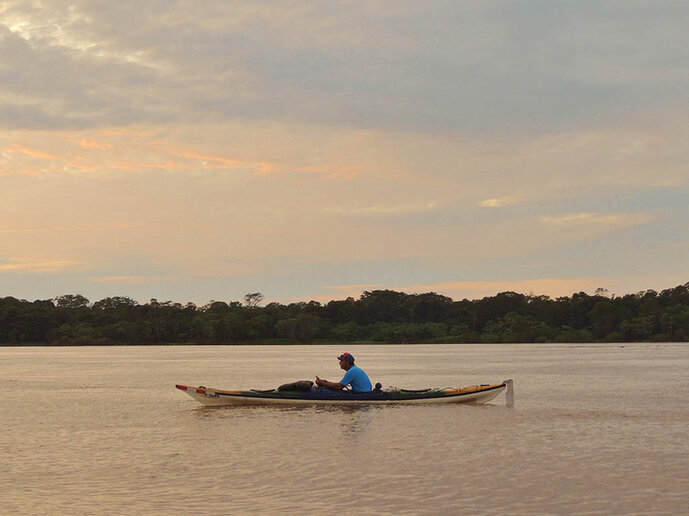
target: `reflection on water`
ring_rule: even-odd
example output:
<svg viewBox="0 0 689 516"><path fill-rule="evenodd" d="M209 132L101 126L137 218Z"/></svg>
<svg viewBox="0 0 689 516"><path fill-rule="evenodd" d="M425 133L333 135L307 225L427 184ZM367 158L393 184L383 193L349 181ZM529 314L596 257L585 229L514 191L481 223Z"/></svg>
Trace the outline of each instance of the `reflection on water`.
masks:
<svg viewBox="0 0 689 516"><path fill-rule="evenodd" d="M191 410L194 416L205 421L216 421L221 422L232 419L235 424L244 424L248 420L264 425L280 425L286 418L295 417L309 418L313 420L322 420L331 422L335 425L332 429L333 433L339 431L342 435L352 437L364 432L373 419L373 412L385 407L365 405L240 405L238 406L198 406ZM394 409L394 405L387 408Z"/></svg>
<svg viewBox="0 0 689 516"><path fill-rule="evenodd" d="M222 388L267 388L337 366L333 359L341 349L311 346L271 347L0 348L0 431L2 514L187 514L305 513L336 510L372 514L680 514L687 508L689 405L686 400L689 347L682 345L617 345L363 346L350 348L376 382L408 388L463 386L514 378L517 390L517 408L506 408L504 394L488 405L335 405L204 407L174 388L174 383L201 384Z"/></svg>
<svg viewBox="0 0 689 516"><path fill-rule="evenodd" d="M315 408L316 417L319 414L335 413L336 418L340 423L340 427L343 435L353 439L366 431L373 419L373 412L382 407L374 407L365 405L353 406L324 405Z"/></svg>

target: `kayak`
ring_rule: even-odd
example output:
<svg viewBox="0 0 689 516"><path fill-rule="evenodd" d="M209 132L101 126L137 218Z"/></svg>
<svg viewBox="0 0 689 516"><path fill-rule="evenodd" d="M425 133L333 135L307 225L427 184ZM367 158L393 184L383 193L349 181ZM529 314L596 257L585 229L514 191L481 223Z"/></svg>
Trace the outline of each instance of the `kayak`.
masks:
<svg viewBox="0 0 689 516"><path fill-rule="evenodd" d="M398 389L394 388L380 389L365 393L357 393L345 390L341 391L316 387L306 390L285 390L281 389L259 390L225 390L203 387L195 387L177 384L176 388L185 392L198 401L207 406L252 405L278 404L283 405L327 404L351 404L448 403L462 403L479 404L489 402L507 389L507 402L510 407L513 403L513 380L506 380L499 384L486 384L460 388L433 388L416 390Z"/></svg>

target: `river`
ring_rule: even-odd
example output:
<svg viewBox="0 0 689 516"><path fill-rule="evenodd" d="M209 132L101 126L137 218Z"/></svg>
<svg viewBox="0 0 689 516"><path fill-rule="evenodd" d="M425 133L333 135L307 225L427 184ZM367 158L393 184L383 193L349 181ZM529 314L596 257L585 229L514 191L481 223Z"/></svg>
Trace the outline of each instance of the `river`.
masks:
<svg viewBox="0 0 689 516"><path fill-rule="evenodd" d="M224 346L46 347L0 348L0 425L0 514L210 515L339 512L369 514L685 514L689 505L689 345L649 344L534 345ZM344 407L204 407L173 386L177 383L223 388L269 388L297 379L342 378L336 358L342 351L350 351L374 382L405 388L464 386L514 379L515 407L506 407L504 393L484 407L446 404Z"/></svg>

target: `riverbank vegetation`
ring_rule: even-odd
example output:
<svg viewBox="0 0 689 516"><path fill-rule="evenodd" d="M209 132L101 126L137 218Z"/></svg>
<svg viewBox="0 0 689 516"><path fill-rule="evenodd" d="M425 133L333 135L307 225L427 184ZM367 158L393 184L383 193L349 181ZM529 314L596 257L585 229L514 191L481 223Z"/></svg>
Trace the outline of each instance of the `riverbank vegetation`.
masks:
<svg viewBox="0 0 689 516"><path fill-rule="evenodd" d="M143 305L127 297L109 297L93 303L81 295L65 295L49 300L26 301L10 297L0 298L0 345L107 345L130 344L244 344L343 342L396 343L479 343L689 341L689 283L659 292L651 290L618 297L609 295L600 288L594 296L581 292L568 297L552 298L507 292L477 300L455 300L435 293L411 294L389 290L366 291L358 300L351 298L322 304L314 301L287 304L271 303L260 307L263 296L259 293L247 294L243 302L212 301L204 306L153 300Z"/></svg>

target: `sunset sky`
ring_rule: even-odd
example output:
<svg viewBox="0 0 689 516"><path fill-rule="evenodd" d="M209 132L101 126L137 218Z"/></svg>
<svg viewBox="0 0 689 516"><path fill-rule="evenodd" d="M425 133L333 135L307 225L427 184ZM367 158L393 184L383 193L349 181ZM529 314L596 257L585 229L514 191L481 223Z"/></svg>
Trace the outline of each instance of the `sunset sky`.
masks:
<svg viewBox="0 0 689 516"><path fill-rule="evenodd" d="M81 294L93 301L109 296L180 301L239 300L248 292L263 292L267 301L332 300L385 288L413 293L435 291L457 299L482 297L507 290L556 296L604 288L617 294L672 287L689 281L689 1L674 1L306 1L0 1L0 296L45 300L62 294Z"/></svg>

